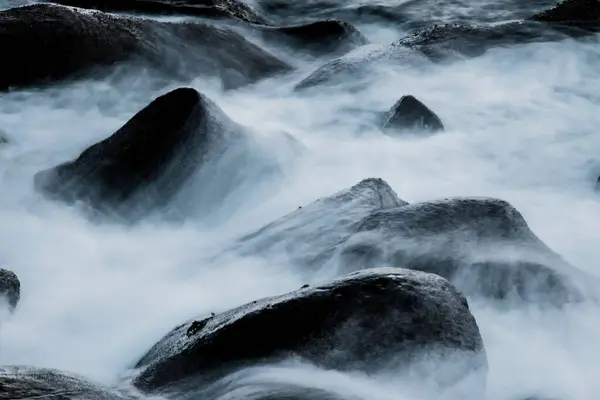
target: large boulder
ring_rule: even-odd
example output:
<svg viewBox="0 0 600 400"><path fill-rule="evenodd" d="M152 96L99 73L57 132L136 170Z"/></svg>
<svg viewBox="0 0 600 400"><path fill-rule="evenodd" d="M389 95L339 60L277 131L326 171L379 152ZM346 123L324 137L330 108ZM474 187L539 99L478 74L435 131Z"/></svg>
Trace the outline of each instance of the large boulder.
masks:
<svg viewBox="0 0 600 400"><path fill-rule="evenodd" d="M234 88L257 81L266 77L291 70L290 66L250 42L234 31L202 23L182 23L162 22L121 16L51 4L41 3L0 11L0 47L3 61L0 65L0 90L23 86L38 85L99 73L105 74L115 69L106 67L140 65L153 73L173 79L187 79L200 76L219 78L225 89Z"/></svg>
<svg viewBox="0 0 600 400"><path fill-rule="evenodd" d="M552 9L536 14L529 19L542 22L554 25L561 25L579 28L583 30L597 32L600 28L600 1L596 0L564 0Z"/></svg>
<svg viewBox="0 0 600 400"><path fill-rule="evenodd" d="M359 30L349 23L335 19L329 19L303 24L276 27L260 26L255 26L254 29L266 40L276 43L281 43L291 46L299 51L312 56L330 55L331 56L339 56L353 50L358 47L370 43L367 39Z"/></svg>
<svg viewBox="0 0 600 400"><path fill-rule="evenodd" d="M384 131L394 134L410 131L424 131L435 132L444 130L443 124L437 115L425 105L412 95L406 95L399 99L391 108L385 116L382 127Z"/></svg>
<svg viewBox="0 0 600 400"><path fill-rule="evenodd" d="M315 201L265 226L257 231L243 237L236 243L233 250L245 255L262 254L269 254L274 262L282 262L289 261L302 266L304 270L314 271L311 267L320 268L326 260L331 257L337 245L345 240L353 231L354 225L375 211L395 208L409 203L400 199L391 187L383 179L368 178L351 187Z"/></svg>
<svg viewBox="0 0 600 400"><path fill-rule="evenodd" d="M418 364L425 368L425 373L443 387L453 386L464 378L475 376L480 388L484 387L487 363L483 344L476 321L470 312L466 299L446 280L436 275L393 268L383 268L354 273L320 286L304 288L284 295L258 300L227 312L188 322L177 327L157 343L136 365L142 371L134 380L134 385L146 392L178 390L198 380L215 379L249 364L299 357L324 367L339 370L375 371L392 366L400 369ZM427 368L445 360L453 362L451 375ZM473 387L474 398L481 394Z"/></svg>
<svg viewBox="0 0 600 400"><path fill-rule="evenodd" d="M0 300L5 300L8 306L11 311L15 309L20 299L20 293L21 285L19 280L17 276L14 272L4 269L0 268Z"/></svg>
<svg viewBox="0 0 600 400"><path fill-rule="evenodd" d="M212 179L222 178L214 188L207 188L218 202L252 170L253 165L269 170L277 167L277 161L260 152L259 145L249 131L229 118L215 103L192 88L179 88L157 98L138 113L114 134L83 151L77 158L36 174L34 180L37 190L51 198L71 203L82 201L94 210L131 219L142 217L169 204L200 169L205 168ZM236 167L235 162L243 164L244 172Z"/></svg>
<svg viewBox="0 0 600 400"><path fill-rule="evenodd" d="M262 24L266 23L265 19L261 16L251 7L243 1L233 0L115 0L52 0L51 2L63 5L98 10L106 12L130 12L160 15L186 15L213 18L230 18L237 19L253 23Z"/></svg>
<svg viewBox="0 0 600 400"><path fill-rule="evenodd" d="M515 300L558 306L568 303L585 299L591 292L592 282L598 282L572 266L549 248L531 231L521 214L506 201L490 198L453 198L436 201L430 201L373 213L358 224L353 235L340 247L340 266L389 265L435 273L447 278L466 294L496 299Z"/></svg>
<svg viewBox="0 0 600 400"><path fill-rule="evenodd" d="M21 366L0 366L0 399L13 400L39 399L52 400L132 400L136 397L114 391L80 377L50 369Z"/></svg>
<svg viewBox="0 0 600 400"><path fill-rule="evenodd" d="M368 191L376 199L381 190L389 195L385 206L371 207L355 203L338 200L335 196L327 202L316 202L292 213L241 239L233 249L245 255L259 255L277 263L290 263L305 273L308 282L318 272L328 276L380 266L400 267L435 273L448 279L467 295L507 301L528 302L557 306L595 297L598 280L575 268L548 247L532 232L521 214L506 201L490 198L455 198L417 203L409 205L399 202L388 185L379 181L378 190Z"/></svg>

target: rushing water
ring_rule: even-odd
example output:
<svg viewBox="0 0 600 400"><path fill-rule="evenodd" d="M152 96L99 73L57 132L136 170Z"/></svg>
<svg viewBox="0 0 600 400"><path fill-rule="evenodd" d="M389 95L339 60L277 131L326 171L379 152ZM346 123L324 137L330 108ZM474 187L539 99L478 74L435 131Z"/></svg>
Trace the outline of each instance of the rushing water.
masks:
<svg viewBox="0 0 600 400"><path fill-rule="evenodd" d="M289 266L236 257L219 258L218 266L207 261L232 239L320 197L352 185L367 177L384 178L403 199L413 202L450 196L494 196L510 201L524 216L534 233L577 267L600 276L600 199L592 190L600 168L600 49L597 38L583 42L568 41L495 49L476 59L425 68L400 68L390 65L368 78L368 85L356 94L337 88L297 95L290 88L320 63L281 52L300 69L294 76L266 81L252 87L224 93L203 79L188 83L215 101L231 118L265 136L283 130L301 140L308 149L297 162L289 162L284 181L252 194L261 200L249 207L223 206L210 224L196 217L181 225L152 220L134 227L90 223L75 209L45 200L32 189L33 173L71 158L91 144L111 134L149 101L172 88L133 90L106 82L81 82L46 90L26 90L0 95L0 127L15 143L0 149L0 266L16 271L22 282L22 300L14 316L1 315L0 364L23 364L62 369L110 384L158 339L179 322L206 312L216 312L265 296L297 289L303 282ZM596 400L600 391L600 348L596 342L600 326L600 309L585 305L559 311L543 311L533 308L503 311L482 303L471 303L487 348L490 367L488 386L490 400L519 400L536 393L564 399ZM329 390L342 395L374 400L437 398L407 384L399 376L354 376L297 364L260 367L230 378L243 387L244 382L282 382ZM353 109L384 111L404 94L413 94L440 115L447 132L425 138L393 138L382 135L373 122ZM490 7L488 13L465 3L447 6L431 18L506 17L502 7ZM358 26L374 43L387 43L402 35L402 28L381 24ZM238 194L243 198L252 187L243 187ZM229 399L244 393L232 389ZM0 9L16 3L0 1ZM203 207L200 192L197 208Z"/></svg>

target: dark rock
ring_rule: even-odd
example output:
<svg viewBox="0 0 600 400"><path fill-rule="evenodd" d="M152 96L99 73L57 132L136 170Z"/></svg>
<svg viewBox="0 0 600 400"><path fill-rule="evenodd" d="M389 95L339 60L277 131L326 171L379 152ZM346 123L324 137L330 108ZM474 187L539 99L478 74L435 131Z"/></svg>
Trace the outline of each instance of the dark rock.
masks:
<svg viewBox="0 0 600 400"><path fill-rule="evenodd" d="M575 27L589 31L598 31L600 28L600 1L596 0L567 0L560 3L552 9L539 13L531 17L531 20L560 25Z"/></svg>
<svg viewBox="0 0 600 400"><path fill-rule="evenodd" d="M600 177L598 177L596 184L595 189L597 192L600 192Z"/></svg>
<svg viewBox="0 0 600 400"><path fill-rule="evenodd" d="M305 269L312 270L310 266L316 265L320 267L324 261L330 257L336 245L342 242L352 233L354 225L375 211L394 208L408 204L400 199L390 186L382 179L368 178L351 187L320 199L289 214L265 226L252 234L242 237L236 245L234 250L246 255L259 254L267 254L282 261L290 261L301 264Z"/></svg>
<svg viewBox="0 0 600 400"><path fill-rule="evenodd" d="M20 291L21 285L19 280L17 276L14 272L0 268L0 296L5 298L11 311L15 309L19 301L20 297Z"/></svg>
<svg viewBox="0 0 600 400"><path fill-rule="evenodd" d="M390 132L400 132L408 130L412 131L417 130L435 132L444 130L444 126L438 116L431 110L417 99L411 95L404 96L394 104L385 117L383 125L384 130Z"/></svg>
<svg viewBox="0 0 600 400"><path fill-rule="evenodd" d="M262 24L266 23L265 19L258 14L254 9L244 2L236 0L119 0L52 0L53 3L69 6L98 10L106 12L130 12L159 15L186 15L213 18L233 18L253 23Z"/></svg>
<svg viewBox="0 0 600 400"><path fill-rule="evenodd" d="M0 371L0 399L13 400L38 399L51 400L131 400L135 398L128 395L123 395L95 383L76 376L49 369L20 366L1 366Z"/></svg>
<svg viewBox="0 0 600 400"><path fill-rule="evenodd" d="M453 377L432 375L441 385L450 386L476 371L478 383L483 385L487 371L487 363L482 340L475 319L470 313L466 299L446 280L436 275L399 269L382 268L355 273L326 284L256 301L213 317L190 338L187 334L193 321L177 327L154 346L135 366L143 371L133 382L136 387L148 392L177 390L177 387L210 376L215 379L250 363L299 356L321 366L342 370L376 371L394 364L399 368L427 357L435 364L445 357L453 358Z"/></svg>
<svg viewBox="0 0 600 400"><path fill-rule="evenodd" d="M104 214L114 213L127 219L134 219L142 217L169 204L200 167L218 169L208 173L214 178L223 178L211 193L217 202L222 201L227 190L236 185L243 174L249 172L254 161L268 169L273 167L276 162L261 154L252 158L258 146L245 129L225 115L219 107L203 95L190 88L180 88L159 97L139 112L113 135L83 151L78 158L36 174L34 179L36 188L49 197L69 203L82 201ZM233 167L229 169L219 164L220 160L227 162L232 159L245 164L246 171L239 171Z"/></svg>
<svg viewBox="0 0 600 400"><path fill-rule="evenodd" d="M8 136L2 131L0 131L0 145L8 144L9 142Z"/></svg>
<svg viewBox="0 0 600 400"><path fill-rule="evenodd" d="M355 232L341 247L339 263L343 267L369 265L386 265L435 273L448 279L467 295L480 296L496 299L505 299L560 306L566 303L580 301L593 294L593 288L599 281L573 267L545 245L530 229L521 214L506 201L487 198L453 198L437 201L424 202L388 210L377 211L367 217L356 226ZM360 258L362 265L356 265L356 252Z"/></svg>
<svg viewBox="0 0 600 400"><path fill-rule="evenodd" d="M493 25L476 26L461 24L453 24L437 25L419 30L410 35L395 42L393 47L399 48L406 47L420 51L433 61L440 61L456 55L463 57L478 57L490 49L505 46L512 46L522 44L558 41L569 37L569 32L576 36L576 32L552 29L544 24L531 21L523 21Z"/></svg>
<svg viewBox="0 0 600 400"><path fill-rule="evenodd" d="M199 75L219 78L226 89L234 88L257 81L266 77L291 70L290 66L250 42L234 31L201 23L173 23L139 19L43 3L14 8L0 12L0 45L3 61L0 65L0 91L15 87L52 83L71 78L109 73L115 65L141 65L157 75L175 79L188 79Z"/></svg>
<svg viewBox="0 0 600 400"><path fill-rule="evenodd" d="M283 42L313 56L328 55L341 55L368 43L367 38L361 34L359 30L349 23L338 20L324 20L301 25L297 25L278 27L256 27L264 38L276 42Z"/></svg>

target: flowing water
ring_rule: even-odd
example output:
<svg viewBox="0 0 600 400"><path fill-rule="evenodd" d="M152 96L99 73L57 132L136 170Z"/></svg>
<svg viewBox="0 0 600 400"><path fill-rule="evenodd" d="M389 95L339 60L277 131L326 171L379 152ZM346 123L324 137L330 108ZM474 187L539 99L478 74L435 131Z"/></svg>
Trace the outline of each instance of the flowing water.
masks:
<svg viewBox="0 0 600 400"><path fill-rule="evenodd" d="M305 282L291 267L233 255L209 262L231 240L305 204L370 177L383 177L405 201L414 202L451 196L491 196L508 200L521 212L534 232L548 245L578 267L600 277L600 198L592 190L600 168L600 48L597 37L581 42L571 40L491 50L479 58L424 68L388 65L371 74L358 93L340 87L296 94L290 88L320 63L274 48L299 68L299 73L228 93L209 82L199 79L188 83L215 101L231 118L265 136L284 130L299 139L307 148L298 160L282 155L285 179L268 187L245 186L237 190L241 203L224 204L209 221L198 215L178 224L153 219L132 227L88 222L77 209L45 200L32 189L33 173L76 156L82 149L112 133L153 98L173 88L139 90L105 81L80 82L45 90L24 90L0 95L0 128L12 138L14 145L0 147L0 266L16 271L22 282L22 299L16 314L0 316L0 364L22 364L63 369L112 385L155 342L178 323L199 314L221 311L264 296L295 290ZM499 310L485 303L470 303L480 327L489 358L488 395L489 400L520 400L534 394L564 399L596 400L600 391L600 346L596 345L600 324L600 309L586 304L556 312L536 309ZM229 378L235 383L223 398L244 398L244 385L259 382L296 384L363 399L436 399L390 371L388 376L358 376L292 363L249 369ZM438 113L447 131L427 138L394 138L382 135L372 120L355 111L385 111L403 94L412 94ZM498 5L483 13L480 2L450 4L434 18L508 18ZM375 43L387 44L403 34L402 28L381 22L358 26ZM202 209L203 193L190 193L198 209ZM244 208L243 199L252 194L258 201ZM16 3L0 1L0 9Z"/></svg>

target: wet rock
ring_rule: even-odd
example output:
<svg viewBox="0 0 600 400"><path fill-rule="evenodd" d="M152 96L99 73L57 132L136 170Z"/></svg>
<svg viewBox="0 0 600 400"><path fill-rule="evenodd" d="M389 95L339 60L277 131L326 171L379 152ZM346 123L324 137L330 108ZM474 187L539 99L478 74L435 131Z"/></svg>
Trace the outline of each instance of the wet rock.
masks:
<svg viewBox="0 0 600 400"><path fill-rule="evenodd" d="M257 13L254 9L244 2L236 0L118 0L52 0L53 3L69 6L98 10L106 12L132 12L159 15L186 15L213 18L237 19L258 24L266 24L265 19Z"/></svg>
<svg viewBox="0 0 600 400"><path fill-rule="evenodd" d="M244 127L231 120L217 105L205 96L190 88L180 88L159 97L139 112L113 135L83 151L76 159L38 173L34 177L36 188L50 198L70 203L81 201L104 214L115 214L126 219L136 219L167 206L200 169L207 169L206 174L219 182L218 187L209 190L216 203L223 201L228 191L243 179L244 174L249 174L254 164L269 169L277 162L258 152L258 145ZM242 171L232 166L228 169L232 161L243 163L246 169ZM198 200L201 196L196 195L193 199Z"/></svg>
<svg viewBox="0 0 600 400"><path fill-rule="evenodd" d="M278 27L257 27L260 33L265 39L276 42L285 43L296 48L312 56L329 55L341 55L368 43L367 38L357 29L352 25L346 22L331 19L333 20L328 20L318 21L306 24Z"/></svg>
<svg viewBox="0 0 600 400"><path fill-rule="evenodd" d="M539 13L531 17L531 20L554 24L574 27L589 31L598 31L600 28L600 2L597 0L567 0L560 3L552 9Z"/></svg>
<svg viewBox="0 0 600 400"><path fill-rule="evenodd" d="M530 229L521 214L507 202L490 198L452 198L443 200L418 203L393 209L374 212L356 225L355 233L340 247L340 266L360 268L364 265L387 265L435 273L448 279L467 295L498 299L531 302L559 307L566 303L580 301L595 294L593 287L598 285L598 280L573 267L544 244Z"/></svg>
<svg viewBox="0 0 600 400"><path fill-rule="evenodd" d="M50 369L21 366L1 366L0 371L0 399L20 400L31 399L58 400L134 400L133 396L123 395L83 378Z"/></svg>
<svg viewBox="0 0 600 400"><path fill-rule="evenodd" d="M565 27L559 28L535 21L523 21L494 25L477 26L462 24L452 24L436 25L421 29L393 43L385 46L365 45L343 56L330 61L324 64L295 86L296 90L325 85L331 86L338 85L350 87L377 74L381 66L392 66L396 69L413 67L424 68L430 64L450 60L461 60L465 58L481 56L487 51L493 48L523 44L558 41L570 37L579 37L585 35L579 31Z"/></svg>
<svg viewBox="0 0 600 400"><path fill-rule="evenodd" d="M438 116L431 110L421 102L411 95L406 95L396 102L388 112L384 119L383 130L388 132L395 133L406 131L428 131L432 132L443 131L444 127Z"/></svg>
<svg viewBox="0 0 600 400"><path fill-rule="evenodd" d="M420 51L433 61L440 61L452 57L478 57L490 49L505 46L512 46L521 44L547 42L563 40L568 37L570 32L565 30L561 31L549 28L547 25L531 21L521 21L494 25L487 25L477 26L461 24L450 24L436 25L419 30L410 35L395 42L393 47L399 48L406 47Z"/></svg>
<svg viewBox="0 0 600 400"><path fill-rule="evenodd" d="M470 313L466 299L446 280L436 275L399 269L383 268L351 274L326 284L256 301L213 317L190 337L187 333L193 322L189 322L176 328L156 344L135 366L142 371L134 381L134 385L147 392L176 390L199 379L216 379L254 362L273 361L291 356L298 356L324 367L345 370L376 371L394 364L398 368L407 367L409 363L429 358L434 364L447 356L453 360L453 377L427 370L443 386L451 386L475 371L479 385L486 381L487 363L483 344L476 321Z"/></svg>
<svg viewBox="0 0 600 400"><path fill-rule="evenodd" d="M14 8L0 12L0 45L3 61L0 65L0 91L15 87L47 84L75 78L107 74L114 72L116 66L141 66L156 75L172 79L187 79L199 76L218 78L225 89L239 87L279 73L290 71L290 66L250 42L234 31L201 23L176 23L147 20L43 3Z"/></svg>
<svg viewBox="0 0 600 400"><path fill-rule="evenodd" d="M371 44L362 46L341 57L332 60L325 63L310 74L295 86L293 90L300 91L319 86L339 86L343 88L353 89L361 85L377 73L378 68L390 65L407 68L420 66L431 63L421 52L413 50L407 47L402 47L386 45L384 46Z"/></svg>
<svg viewBox="0 0 600 400"><path fill-rule="evenodd" d="M3 297L6 301L11 311L15 309L19 301L20 297L20 291L21 285L19 280L17 276L14 272L4 269L0 268L0 297Z"/></svg>
<svg viewBox="0 0 600 400"><path fill-rule="evenodd" d="M375 211L389 209L408 204L399 198L392 188L382 179L370 178L364 180L353 186L326 197L322 198L287 215L240 239L233 250L245 255L261 254L273 257L273 262L280 261L291 261L299 264L308 270L312 270L311 266L318 268L330 257L336 245L343 241L352 233L354 225Z"/></svg>
<svg viewBox="0 0 600 400"><path fill-rule="evenodd" d="M325 201L318 201L286 216L239 240L232 250L246 256L262 256L271 262L291 264L306 275L305 280L310 281L318 273L328 276L381 266L399 267L434 273L448 279L467 295L518 303L529 302L552 306L561 306L567 303L597 298L600 285L597 279L574 267L549 248L532 232L521 214L506 201L490 198L453 198L412 204L402 203L384 181L376 189L367 186L369 197L357 197L357 202L341 200L333 196ZM377 203L381 190L388 194L386 203ZM347 192L362 194L362 190L352 188Z"/></svg>

